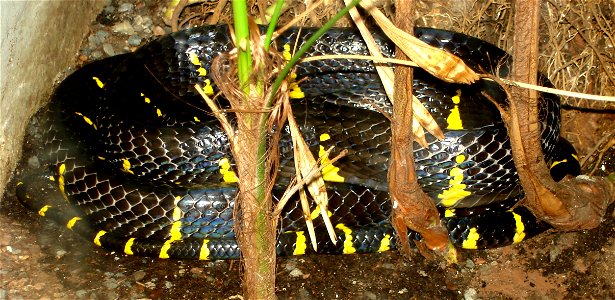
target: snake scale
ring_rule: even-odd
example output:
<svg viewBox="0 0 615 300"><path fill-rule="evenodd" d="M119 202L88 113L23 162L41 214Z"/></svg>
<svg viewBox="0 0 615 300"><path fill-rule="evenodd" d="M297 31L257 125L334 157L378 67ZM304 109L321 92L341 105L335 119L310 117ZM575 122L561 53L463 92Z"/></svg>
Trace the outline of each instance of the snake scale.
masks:
<svg viewBox="0 0 615 300"><path fill-rule="evenodd" d="M153 41L132 53L106 58L86 65L66 78L55 91L48 106L38 115L44 131L43 161L47 162L43 170L35 170L17 186L18 198L29 208L64 225L89 240L111 251L166 258L222 259L237 258L240 254L233 229L236 181L227 138L194 89L194 84L200 83L211 96L219 90L208 74L212 58L232 49L228 26L220 25L182 30ZM480 249L516 243L550 228L523 207L514 205L524 196L513 162L508 136L497 109L484 97L485 93L505 105L508 100L502 88L493 82L481 80L471 85L445 83L416 68L414 75L414 92L446 134L442 142L427 133L427 149L415 144L416 171L422 188L438 206L452 243L461 248ZM345 148L349 154L322 172L328 184L330 218L340 239L335 245L329 240L317 208L312 207L318 242L318 253L358 253L384 251L396 247L396 238L388 219L391 211L387 182L390 129L386 114L392 110L371 62L343 59L328 59L299 64L295 70L298 84L291 92L294 114L313 153L325 159L323 150L334 145L333 155ZM457 55L475 71L507 74L511 58L502 50L481 40L461 34L437 29L417 28L415 34L422 41ZM559 137L560 121L559 98L543 94L540 104L543 152L555 179L579 172L572 146ZM295 255L312 252L299 202L291 200L282 213L278 228L277 255ZM331 29L313 45L307 56L330 54L367 54L366 47L356 29ZM294 174L290 134L283 134L280 144L280 166L274 194L275 202ZM276 39L277 48L286 54L298 43L302 44L316 29L295 27ZM375 31L376 40L385 56L394 56L394 46L382 33ZM411 239L421 239L417 233L411 233Z"/></svg>

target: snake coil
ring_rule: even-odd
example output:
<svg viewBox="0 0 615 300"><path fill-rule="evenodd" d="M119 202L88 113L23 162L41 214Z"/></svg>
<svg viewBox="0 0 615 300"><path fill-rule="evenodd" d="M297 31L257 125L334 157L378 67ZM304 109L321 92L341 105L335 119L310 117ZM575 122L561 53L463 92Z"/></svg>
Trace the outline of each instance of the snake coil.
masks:
<svg viewBox="0 0 615 300"><path fill-rule="evenodd" d="M215 56L232 48L227 26L212 26L182 30L151 42L133 53L111 57L88 64L68 77L55 91L47 108L40 115L44 129L46 171L36 170L18 185L18 197L27 207L66 226L99 246L129 254L178 258L223 259L240 257L233 230L234 218L235 177L227 139L216 120L205 110L200 97L192 87L199 82L211 96L218 90L208 75L210 63ZM485 97L484 92L506 105L506 94L497 84L483 80L469 86L445 83L420 70L414 70L414 92L446 134L442 142L427 134L428 148L415 147L416 170L421 186L439 207L452 243L462 248L479 249L516 243L548 228L523 207L513 207L523 195L512 158L508 136L497 109ZM329 241L317 208L312 206L318 240L318 251L324 253L355 253L384 251L395 247L395 236L388 219L391 209L388 197L387 176L390 130L385 113L392 111L371 62L342 59L330 59L298 64L296 71L298 85L293 90L293 113L301 123L301 131L314 154L322 156L325 148L346 149L349 154L322 173L328 184L330 218L340 239L336 245ZM481 40L457 33L437 29L417 28L415 34L424 42L457 55L476 71L506 75L510 59L504 51ZM543 152L556 180L567 174L578 174L578 165L560 163L573 157L574 149L559 136L560 118L558 97L543 95L540 107ZM278 255L304 254L312 249L306 238L303 214L297 202L291 201L283 211L279 226ZM327 54L367 54L366 46L355 29L334 29L326 33L308 52L308 56ZM289 134L284 134L280 143L280 174L275 190L282 191L294 172L292 164L292 145ZM280 51L287 51L314 33L314 28L291 29L276 41ZM385 56L394 56L394 46L379 32L374 33Z"/></svg>

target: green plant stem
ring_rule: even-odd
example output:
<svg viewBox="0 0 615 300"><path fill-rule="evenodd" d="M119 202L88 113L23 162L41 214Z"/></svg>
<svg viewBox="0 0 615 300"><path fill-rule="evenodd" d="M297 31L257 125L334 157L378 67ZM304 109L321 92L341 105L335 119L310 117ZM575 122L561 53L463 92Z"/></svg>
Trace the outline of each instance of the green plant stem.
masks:
<svg viewBox="0 0 615 300"><path fill-rule="evenodd" d="M268 51L270 47L273 34L277 25L277 22L279 18L280 13L284 5L284 0L278 0L275 7L272 17L267 29L266 36L264 41L264 45L263 45L265 50Z"/></svg>
<svg viewBox="0 0 615 300"><path fill-rule="evenodd" d="M267 117L262 117L259 128L259 141L257 153L259 160L257 167L257 179L264 184L258 186L256 191L259 198L265 201L266 187L264 183L266 172L266 160L264 159L267 154L267 137L268 131L266 125ZM263 46L266 52L270 49L271 40L281 11L284 5L284 0L278 0L270 23L268 27L265 40ZM259 214L256 221L258 226L268 226L268 215ZM257 84L259 97L264 97L264 78L259 76ZM267 103L266 108L270 108L272 103ZM266 231L258 231L263 233ZM262 240L261 236L258 240Z"/></svg>
<svg viewBox="0 0 615 300"><path fill-rule="evenodd" d="M235 36L237 42L238 56L238 76L241 88L248 96L250 93L250 87L248 83L250 75L252 63L250 47L250 42L248 20L247 4L246 0L233 0L232 5L234 22Z"/></svg>
<svg viewBox="0 0 615 300"><path fill-rule="evenodd" d="M358 5L361 0L353 0L352 2L341 10L327 22L308 39L291 58L285 66L277 77L272 86L272 92L270 97L268 100L267 107L271 107L274 97L275 93L279 88L282 82L290 72L292 68L303 56L312 45L328 30L342 17L348 13L350 9Z"/></svg>

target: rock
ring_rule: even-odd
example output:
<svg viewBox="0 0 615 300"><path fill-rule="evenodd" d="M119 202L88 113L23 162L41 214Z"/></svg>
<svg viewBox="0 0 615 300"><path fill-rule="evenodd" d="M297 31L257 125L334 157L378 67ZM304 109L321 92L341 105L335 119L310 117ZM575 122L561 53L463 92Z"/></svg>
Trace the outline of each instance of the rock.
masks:
<svg viewBox="0 0 615 300"><path fill-rule="evenodd" d="M391 270L395 269L395 265L390 263L384 263L380 266L385 269Z"/></svg>
<svg viewBox="0 0 615 300"><path fill-rule="evenodd" d="M150 28L153 24L153 23L152 19L148 16L144 16L146 17L143 17L142 25L144 29Z"/></svg>
<svg viewBox="0 0 615 300"><path fill-rule="evenodd" d="M114 289L118 287L118 284L116 280L111 278L109 278L104 281L104 286L109 289Z"/></svg>
<svg viewBox="0 0 615 300"><path fill-rule="evenodd" d="M113 32L129 35L132 35L136 33L132 25L127 21L123 21L114 25L112 28Z"/></svg>
<svg viewBox="0 0 615 300"><path fill-rule="evenodd" d="M378 298L378 296L374 293L369 291L365 291L364 293L364 297L367 299L373 300L377 300Z"/></svg>
<svg viewBox="0 0 615 300"><path fill-rule="evenodd" d="M115 51L112 45L110 44L105 43L104 45L103 43L103 49L104 53L108 55L109 56L113 56L115 55Z"/></svg>
<svg viewBox="0 0 615 300"><path fill-rule="evenodd" d="M60 258L67 254L67 251L63 250L59 250L57 251L56 252L56 258Z"/></svg>
<svg viewBox="0 0 615 300"><path fill-rule="evenodd" d="M104 42L104 40L108 37L109 33L107 31L103 30L99 30L95 33L95 37L96 36Z"/></svg>
<svg viewBox="0 0 615 300"><path fill-rule="evenodd" d="M104 42L108 34L106 31L101 30L93 34L88 37L88 46L90 49L94 49Z"/></svg>
<svg viewBox="0 0 615 300"><path fill-rule="evenodd" d="M134 34L129 37L127 41L129 45L133 46L137 46L141 44L142 38L138 35Z"/></svg>
<svg viewBox="0 0 615 300"><path fill-rule="evenodd" d="M87 295L87 291L85 290L79 290L75 292L76 296L81 299L81 298L85 298Z"/></svg>
<svg viewBox="0 0 615 300"><path fill-rule="evenodd" d="M155 26L153 29L153 34L156 36L161 36L166 34L165 30L161 27L159 26Z"/></svg>
<svg viewBox="0 0 615 300"><path fill-rule="evenodd" d="M303 300L308 300L313 298L307 289L303 287L302 287L297 290L298 299Z"/></svg>
<svg viewBox="0 0 615 300"><path fill-rule="evenodd" d="M468 288L464 293L464 299L467 300L473 300L478 299L477 296L478 293L477 292L474 288Z"/></svg>
<svg viewBox="0 0 615 300"><path fill-rule="evenodd" d="M300 270L296 268L291 271L290 270L289 276L292 277L299 277L303 276L303 272Z"/></svg>
<svg viewBox="0 0 615 300"><path fill-rule="evenodd" d="M143 18L141 15L137 15L135 16L134 17L132 23L133 28L137 31L141 31L143 28L142 26L143 22Z"/></svg>
<svg viewBox="0 0 615 300"><path fill-rule="evenodd" d="M466 261L466 267L470 269L473 269L475 266L474 262L472 260L468 259Z"/></svg>
<svg viewBox="0 0 615 300"><path fill-rule="evenodd" d="M135 30L138 31L144 31L149 30L149 29L153 24L153 22L151 18L147 16L144 17L140 15L136 15L133 19L132 25Z"/></svg>
<svg viewBox="0 0 615 300"><path fill-rule="evenodd" d="M79 59L83 62L85 62L89 60L88 55L89 57L93 50L88 47L84 47L82 51Z"/></svg>
<svg viewBox="0 0 615 300"><path fill-rule="evenodd" d="M121 3L118 8L118 12L122 13L127 12L132 12L134 9L134 4L130 3Z"/></svg>
<svg viewBox="0 0 615 300"><path fill-rule="evenodd" d="M140 281L145 277L146 273L144 271L140 270L138 271L134 273L133 272L133 277L135 281Z"/></svg>
<svg viewBox="0 0 615 300"><path fill-rule="evenodd" d="M38 157L36 156L30 156L32 157L28 158L28 166L35 169L40 167L40 163Z"/></svg>
<svg viewBox="0 0 615 300"><path fill-rule="evenodd" d="M103 13L107 14L111 14L115 12L116 9L115 6L111 5L107 5L109 6L105 6L103 10Z"/></svg>

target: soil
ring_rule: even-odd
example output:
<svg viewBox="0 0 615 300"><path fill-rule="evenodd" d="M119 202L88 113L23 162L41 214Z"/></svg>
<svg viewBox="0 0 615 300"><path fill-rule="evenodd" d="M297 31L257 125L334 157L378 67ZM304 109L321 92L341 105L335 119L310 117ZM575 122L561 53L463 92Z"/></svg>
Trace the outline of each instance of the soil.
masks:
<svg viewBox="0 0 615 300"><path fill-rule="evenodd" d="M428 261L414 249L411 258L405 259L395 251L368 255L320 256L303 256L278 259L276 291L279 299L571 299L615 299L615 216L612 205L600 227L593 230L567 233L549 232L517 245L484 251L461 251L460 264L448 265L441 261ZM15 198L13 181L0 201L0 300L9 299L241 299L242 288L240 263L236 261L187 261L144 258L106 252L65 229L50 223L23 208ZM598 136L615 123L613 115L568 112L564 132L577 147L584 142L573 138L581 136ZM109 48L101 50L105 43L113 44L117 52L130 51L135 47L125 43L127 36L110 32L108 39L98 45L86 39L79 61L85 61L107 53ZM117 12L123 3L133 4L130 12L156 19L162 10L153 1L126 1L112 4ZM37 138L31 135L25 142L24 160L15 173L16 177L29 165L37 163L35 154L30 151ZM126 16L117 16L109 8L92 26L92 35L104 29L102 23L117 23ZM150 30L136 33L144 42L166 28L156 20ZM590 142L587 147L579 150L580 154L590 152Z"/></svg>
<svg viewBox="0 0 615 300"><path fill-rule="evenodd" d="M462 251L459 265L447 265L439 261L428 261L415 251L409 261L394 251L376 254L335 256L331 255L315 255L278 259L276 291L279 299L609 299L615 299L615 217L612 207L602 225L595 230L566 233L546 233L518 245L483 251ZM25 210L8 191L0 209L0 299L240 299L242 291L240 265L238 261L187 261L144 258L106 252L63 228L50 223Z"/></svg>

